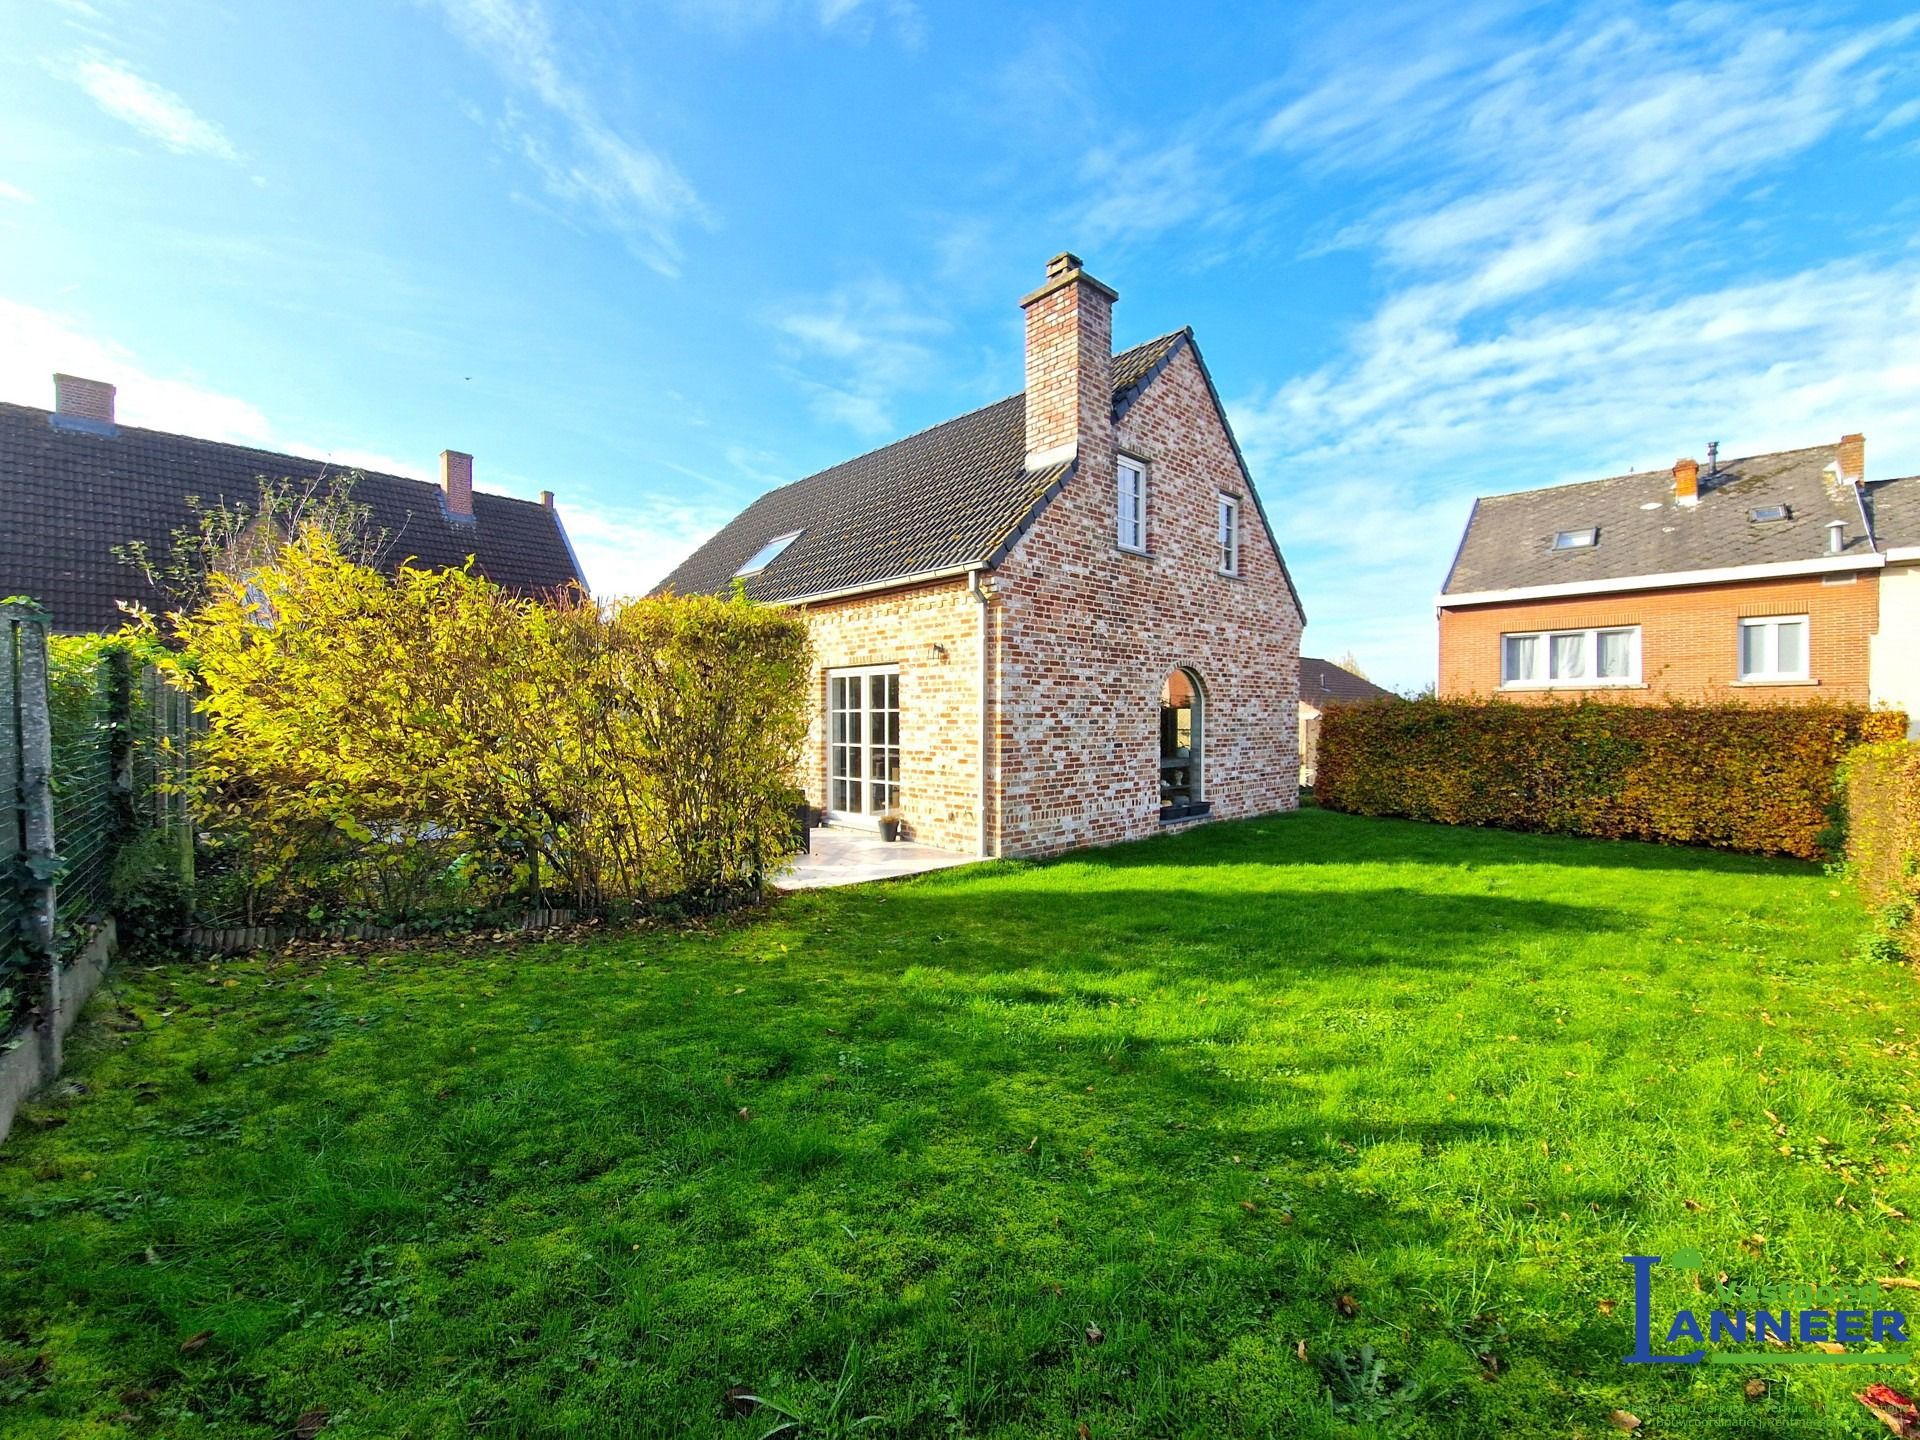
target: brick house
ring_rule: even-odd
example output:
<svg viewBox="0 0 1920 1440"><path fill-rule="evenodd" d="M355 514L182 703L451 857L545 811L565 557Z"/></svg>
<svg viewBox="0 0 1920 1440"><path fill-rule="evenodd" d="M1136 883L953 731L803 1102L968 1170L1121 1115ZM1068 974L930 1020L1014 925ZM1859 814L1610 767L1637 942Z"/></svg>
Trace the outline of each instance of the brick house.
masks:
<svg viewBox="0 0 1920 1440"><path fill-rule="evenodd" d="M832 822L868 826L890 811L920 843L981 855L1036 855L1145 836L1212 816L1248 816L1297 806L1297 655L1304 613L1192 332L1183 329L1114 355L1111 323L1116 294L1063 253L1026 299L1026 391L763 495L680 566L659 589L722 594L738 582L754 599L804 608L816 650L813 724L800 780Z"/></svg>
<svg viewBox="0 0 1920 1440"><path fill-rule="evenodd" d="M1920 716L1920 477L1867 480L1864 437L1853 433L1837 444L1720 461L1711 446L1705 468L1689 458L1658 471L1477 499L1438 603L1440 695L1498 694L1521 700L1594 694L1621 701L1718 700L1782 703L1811 699L1892 706Z"/></svg>
<svg viewBox="0 0 1920 1440"><path fill-rule="evenodd" d="M1299 725L1300 784L1311 787L1315 780L1319 723L1326 710L1331 706L1367 700L1396 698L1393 692L1352 671L1327 660L1302 656L1299 662L1300 678L1298 707Z"/></svg>
<svg viewBox="0 0 1920 1440"><path fill-rule="evenodd" d="M549 491L537 503L474 490L472 455L443 451L440 484L374 471L350 470L319 460L120 424L115 419L116 388L107 382L56 374L54 410L0 402L0 495L4 495L6 523L0 530L0 594L26 594L50 610L55 630L67 633L111 631L123 624L122 600L162 609L165 602L143 571L120 560L115 550L139 542L157 557L166 555L176 531L196 525L203 506L229 505L257 512L263 479L321 491L346 482L351 502L365 508L390 569L405 561L433 568L457 568L473 557L478 572L520 593L543 594L585 582Z"/></svg>

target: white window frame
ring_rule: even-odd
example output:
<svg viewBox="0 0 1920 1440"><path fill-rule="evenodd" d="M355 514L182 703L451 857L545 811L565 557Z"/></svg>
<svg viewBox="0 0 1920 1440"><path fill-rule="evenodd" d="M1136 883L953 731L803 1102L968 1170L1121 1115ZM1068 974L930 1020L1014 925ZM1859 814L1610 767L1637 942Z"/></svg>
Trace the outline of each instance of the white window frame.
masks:
<svg viewBox="0 0 1920 1440"><path fill-rule="evenodd" d="M1217 518L1217 541L1219 549L1219 573L1229 576L1240 575L1241 548L1240 501L1236 496L1220 493L1218 497Z"/></svg>
<svg viewBox="0 0 1920 1440"><path fill-rule="evenodd" d="M1499 638L1500 689L1506 690L1565 689L1594 689L1639 686L1642 674L1642 628L1638 625L1603 625L1535 631L1503 632ZM1629 670L1626 676L1602 677L1598 675L1598 637L1602 634L1626 634L1629 638ZM1577 635L1582 639L1584 674L1570 678L1558 678L1551 674L1553 641ZM1509 640L1530 639L1535 641L1538 669L1534 675L1517 677L1509 674L1507 667Z"/></svg>
<svg viewBox="0 0 1920 1440"><path fill-rule="evenodd" d="M805 532L798 530L774 537L753 553L734 574L734 578L742 578L762 572L784 553L787 548Z"/></svg>
<svg viewBox="0 0 1920 1440"><path fill-rule="evenodd" d="M1811 626L1808 614L1741 617L1737 626L1735 663L1738 680L1746 684L1760 684L1806 682L1811 680ZM1803 664L1798 670L1784 671L1779 668L1779 630L1782 625L1796 623L1802 627ZM1749 628L1760 629L1769 632L1765 645L1770 668L1762 671L1748 672L1744 667L1746 633Z"/></svg>
<svg viewBox="0 0 1920 1440"><path fill-rule="evenodd" d="M1119 455L1116 467L1116 543L1120 549L1134 553L1147 553L1147 468L1144 462L1126 455Z"/></svg>
<svg viewBox="0 0 1920 1440"><path fill-rule="evenodd" d="M890 758L898 777L902 748L897 738L875 737L873 730L875 716L893 716L898 737L902 713L900 706L900 667L894 663L868 666L826 669L826 708L825 715L826 771L825 814L835 824L878 829L881 816L899 804L900 778L888 780L876 773L876 751L881 762ZM835 680L853 687L859 704L846 712L858 717L859 737L835 741L833 696ZM872 680L893 680L892 704L876 709L872 703ZM861 800L857 809L836 804L835 781L840 781ZM874 786L883 786L883 803L875 804Z"/></svg>

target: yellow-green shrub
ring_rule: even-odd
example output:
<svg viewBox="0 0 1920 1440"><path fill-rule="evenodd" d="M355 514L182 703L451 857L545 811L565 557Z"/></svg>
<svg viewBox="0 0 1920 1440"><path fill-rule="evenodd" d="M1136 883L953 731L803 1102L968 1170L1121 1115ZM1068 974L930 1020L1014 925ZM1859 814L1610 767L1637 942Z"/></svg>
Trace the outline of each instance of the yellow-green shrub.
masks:
<svg viewBox="0 0 1920 1440"><path fill-rule="evenodd" d="M1733 704L1644 706L1585 702L1523 705L1505 701L1426 699L1331 706L1322 722L1315 798L1325 808L1510 829L1701 845L1815 859L1834 846L1835 778L1840 758L1858 743L1904 733L1904 717L1836 704L1754 707Z"/></svg>
<svg viewBox="0 0 1920 1440"><path fill-rule="evenodd" d="M519 895L589 908L670 899L708 908L741 893L795 843L787 787L806 724L807 631L799 617L739 600L675 597L627 602L604 612L582 594L541 602L514 596L471 572L403 568L392 577L351 562L325 534L311 529L246 578L214 575L205 605L173 620L184 651L169 667L198 693L207 728L196 773L197 804L239 884L234 918L327 921L497 908Z"/></svg>
<svg viewBox="0 0 1920 1440"><path fill-rule="evenodd" d="M1852 877L1879 918L1886 938L1908 956L1920 960L1920 742L1889 741L1860 746L1846 757L1843 770L1848 819L1846 852Z"/></svg>

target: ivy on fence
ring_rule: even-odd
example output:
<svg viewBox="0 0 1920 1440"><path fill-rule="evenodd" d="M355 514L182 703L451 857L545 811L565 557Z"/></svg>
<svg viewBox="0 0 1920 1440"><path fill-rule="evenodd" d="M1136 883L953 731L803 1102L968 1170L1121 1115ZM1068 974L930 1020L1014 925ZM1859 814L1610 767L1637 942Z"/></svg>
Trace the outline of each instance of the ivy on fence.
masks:
<svg viewBox="0 0 1920 1440"><path fill-rule="evenodd" d="M1847 856L1852 877L1875 912L1879 933L1887 947L1920 961L1920 742L1888 741L1858 747L1847 756L1843 768L1848 814Z"/></svg>

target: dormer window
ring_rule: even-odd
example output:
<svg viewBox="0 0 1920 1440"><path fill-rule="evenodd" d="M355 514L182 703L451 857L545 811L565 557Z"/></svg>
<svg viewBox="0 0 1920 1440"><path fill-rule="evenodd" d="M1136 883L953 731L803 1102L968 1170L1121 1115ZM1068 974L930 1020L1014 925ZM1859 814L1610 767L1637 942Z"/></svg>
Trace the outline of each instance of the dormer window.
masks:
<svg viewBox="0 0 1920 1440"><path fill-rule="evenodd" d="M1552 549L1558 551L1592 548L1597 545L1598 533L1596 526L1583 529L1571 530L1557 532L1553 538Z"/></svg>
<svg viewBox="0 0 1920 1440"><path fill-rule="evenodd" d="M762 572L789 547L804 531L794 531L775 537L768 541L749 558L734 574L737 579Z"/></svg>

